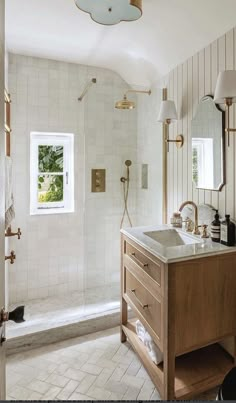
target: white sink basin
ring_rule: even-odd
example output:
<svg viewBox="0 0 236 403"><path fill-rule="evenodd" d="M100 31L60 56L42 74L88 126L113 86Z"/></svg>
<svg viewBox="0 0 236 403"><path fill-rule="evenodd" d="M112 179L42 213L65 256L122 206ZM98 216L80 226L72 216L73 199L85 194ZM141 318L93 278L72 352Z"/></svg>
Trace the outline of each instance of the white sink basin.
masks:
<svg viewBox="0 0 236 403"><path fill-rule="evenodd" d="M160 230L158 231L144 232L145 236L146 235L163 246L166 247L173 247L187 245L193 244L202 243L202 240L199 239L192 235L177 231L176 229L168 229L166 230Z"/></svg>

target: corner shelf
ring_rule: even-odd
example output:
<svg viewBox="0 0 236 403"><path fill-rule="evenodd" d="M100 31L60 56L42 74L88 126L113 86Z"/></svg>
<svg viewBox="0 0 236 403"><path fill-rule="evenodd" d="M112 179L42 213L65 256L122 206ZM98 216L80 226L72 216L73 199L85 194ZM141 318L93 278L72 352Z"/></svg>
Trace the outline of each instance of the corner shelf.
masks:
<svg viewBox="0 0 236 403"><path fill-rule="evenodd" d="M214 344L183 355L176 358L175 369L175 395L176 399L188 399L200 393L204 392L221 384L226 374L234 365L233 359L219 344ZM160 393L162 394L164 381L163 365L156 366L148 356L146 348L136 334L134 321L131 321L121 327L122 328L132 346L138 355Z"/></svg>

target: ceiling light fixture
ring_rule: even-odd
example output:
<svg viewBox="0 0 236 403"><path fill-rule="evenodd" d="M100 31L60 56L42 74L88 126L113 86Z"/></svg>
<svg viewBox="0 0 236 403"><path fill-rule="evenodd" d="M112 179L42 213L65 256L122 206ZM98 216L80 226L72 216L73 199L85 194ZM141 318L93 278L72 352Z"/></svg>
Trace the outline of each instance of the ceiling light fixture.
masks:
<svg viewBox="0 0 236 403"><path fill-rule="evenodd" d="M114 25L119 23L122 21L134 21L138 19L142 16L142 0L75 0L76 6L81 10L90 14L91 18L96 22L103 25Z"/></svg>

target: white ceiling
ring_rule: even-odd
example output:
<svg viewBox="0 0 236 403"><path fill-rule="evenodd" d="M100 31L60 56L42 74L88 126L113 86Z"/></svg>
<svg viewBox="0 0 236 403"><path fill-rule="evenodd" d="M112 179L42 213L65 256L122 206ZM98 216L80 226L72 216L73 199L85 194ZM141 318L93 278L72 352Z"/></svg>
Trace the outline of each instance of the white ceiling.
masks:
<svg viewBox="0 0 236 403"><path fill-rule="evenodd" d="M236 24L236 0L143 0L143 17L135 22L123 22L115 26L105 27L94 23L86 13L79 11L72 0L6 0L6 41L8 50L15 53L62 60L84 64L109 68L117 72L128 82L133 85L148 86L167 73L174 67L230 29Z"/></svg>

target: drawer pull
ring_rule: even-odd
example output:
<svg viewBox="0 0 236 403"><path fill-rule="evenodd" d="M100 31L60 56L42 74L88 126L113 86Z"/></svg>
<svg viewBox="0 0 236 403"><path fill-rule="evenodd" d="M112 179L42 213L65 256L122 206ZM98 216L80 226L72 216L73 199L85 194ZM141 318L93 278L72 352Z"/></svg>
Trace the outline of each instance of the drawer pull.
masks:
<svg viewBox="0 0 236 403"><path fill-rule="evenodd" d="M145 264L142 263L136 256L134 252L129 255L142 267L148 267L148 264L147 263Z"/></svg>
<svg viewBox="0 0 236 403"><path fill-rule="evenodd" d="M134 290L133 288L131 291L135 297L138 303L142 308L143 309L144 309L148 308L148 304L144 304L140 301L136 295L135 291L136 292L135 288Z"/></svg>

